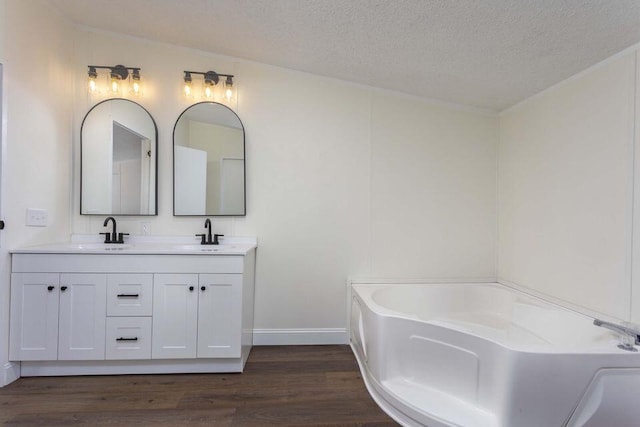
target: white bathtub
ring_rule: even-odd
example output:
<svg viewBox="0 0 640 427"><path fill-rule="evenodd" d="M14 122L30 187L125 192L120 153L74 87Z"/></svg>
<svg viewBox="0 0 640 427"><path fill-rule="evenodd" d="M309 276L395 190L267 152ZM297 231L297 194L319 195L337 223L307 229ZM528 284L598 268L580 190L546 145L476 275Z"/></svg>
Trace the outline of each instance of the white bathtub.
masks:
<svg viewBox="0 0 640 427"><path fill-rule="evenodd" d="M630 427L640 426L640 406L636 403L640 392L640 354L618 349L619 337L605 329L591 325L593 319L498 284L361 284L352 285L351 343L369 391L379 405L402 425L504 427L605 426Z"/></svg>

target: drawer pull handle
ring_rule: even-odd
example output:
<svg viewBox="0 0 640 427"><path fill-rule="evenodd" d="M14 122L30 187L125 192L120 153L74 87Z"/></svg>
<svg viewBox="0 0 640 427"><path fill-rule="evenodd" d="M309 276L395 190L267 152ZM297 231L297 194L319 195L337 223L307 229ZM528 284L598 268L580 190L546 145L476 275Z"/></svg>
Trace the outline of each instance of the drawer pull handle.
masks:
<svg viewBox="0 0 640 427"><path fill-rule="evenodd" d="M201 291L206 291L206 286L201 286Z"/></svg>
<svg viewBox="0 0 640 427"><path fill-rule="evenodd" d="M190 286L189 289L189 291L193 292L194 288L194 286Z"/></svg>
<svg viewBox="0 0 640 427"><path fill-rule="evenodd" d="M61 288L60 288L62 292L66 291L67 290L67 286L61 286Z"/></svg>
<svg viewBox="0 0 640 427"><path fill-rule="evenodd" d="M50 284L47 288L48 291L50 292L54 290L55 288L55 286L51 285Z"/></svg>
<svg viewBox="0 0 640 427"><path fill-rule="evenodd" d="M116 341L138 341L138 338L136 337L119 337L121 338L116 338Z"/></svg>
<svg viewBox="0 0 640 427"><path fill-rule="evenodd" d="M139 296L139 294L119 294L118 293L117 298L138 298Z"/></svg>

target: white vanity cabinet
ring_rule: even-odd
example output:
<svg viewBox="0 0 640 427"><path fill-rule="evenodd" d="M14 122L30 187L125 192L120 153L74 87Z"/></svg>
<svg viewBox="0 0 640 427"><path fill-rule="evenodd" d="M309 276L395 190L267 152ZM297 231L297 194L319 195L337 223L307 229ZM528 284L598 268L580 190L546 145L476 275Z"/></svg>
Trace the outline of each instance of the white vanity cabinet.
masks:
<svg viewBox="0 0 640 427"><path fill-rule="evenodd" d="M242 276L238 274L156 274L154 278L153 329L153 358L210 358L225 357L229 358L240 357L241 353L242 295Z"/></svg>
<svg viewBox="0 0 640 427"><path fill-rule="evenodd" d="M53 273L14 273L11 277L10 338L10 360L57 360L58 342L59 288L59 274Z"/></svg>
<svg viewBox="0 0 640 427"><path fill-rule="evenodd" d="M12 279L10 359L15 360L97 360L104 359L105 343L106 283L105 275L95 274L22 273L12 273Z"/></svg>
<svg viewBox="0 0 640 427"><path fill-rule="evenodd" d="M21 362L22 376L43 375L204 372L242 372L252 345L255 245L236 253L200 253L198 246L186 253L154 252L150 249L97 253L39 253L37 249L12 251L11 315L10 324L10 360Z"/></svg>
<svg viewBox="0 0 640 427"><path fill-rule="evenodd" d="M242 300L242 278L233 274L199 274L198 325L197 358L218 357L239 357L241 351L242 317L235 314L241 312Z"/></svg>
<svg viewBox="0 0 640 427"><path fill-rule="evenodd" d="M152 354L154 358L166 359L181 358L196 358L198 303L198 274L156 274L154 278L154 294L153 315L154 321L152 345Z"/></svg>

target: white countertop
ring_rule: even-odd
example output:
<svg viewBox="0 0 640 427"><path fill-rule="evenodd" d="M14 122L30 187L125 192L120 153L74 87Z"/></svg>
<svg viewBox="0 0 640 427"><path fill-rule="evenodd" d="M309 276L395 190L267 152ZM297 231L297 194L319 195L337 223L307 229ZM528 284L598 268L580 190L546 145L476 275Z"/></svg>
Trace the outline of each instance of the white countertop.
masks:
<svg viewBox="0 0 640 427"><path fill-rule="evenodd" d="M108 244L102 243L103 236L85 235L73 235L70 242L61 242L11 249L9 253L16 254L97 254L114 255L157 254L190 255L245 255L251 250L257 247L257 239L253 237L221 237L219 245L200 245L199 240L189 236L131 236L125 239L125 244Z"/></svg>

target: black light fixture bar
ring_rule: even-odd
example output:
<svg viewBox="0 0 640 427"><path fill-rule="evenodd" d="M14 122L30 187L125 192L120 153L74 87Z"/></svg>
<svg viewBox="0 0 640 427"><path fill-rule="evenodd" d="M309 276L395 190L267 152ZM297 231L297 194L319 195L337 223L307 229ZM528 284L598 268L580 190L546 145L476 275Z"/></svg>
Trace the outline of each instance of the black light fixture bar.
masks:
<svg viewBox="0 0 640 427"><path fill-rule="evenodd" d="M233 75L232 75L217 73L214 71L201 72L195 71L190 71L184 70L185 75L185 79L186 78L188 74L194 74L201 75L205 77L210 77L211 79L216 81L216 83L219 82L219 77L227 77L227 81L230 77L231 79L235 76Z"/></svg>
<svg viewBox="0 0 640 427"><path fill-rule="evenodd" d="M88 65L89 71L89 77L97 77L97 69L106 69L110 70L111 77L117 77L123 80L127 79L129 75L129 71L131 71L134 78L139 77L141 68L137 67L127 67L122 65L108 66L92 65Z"/></svg>

